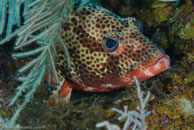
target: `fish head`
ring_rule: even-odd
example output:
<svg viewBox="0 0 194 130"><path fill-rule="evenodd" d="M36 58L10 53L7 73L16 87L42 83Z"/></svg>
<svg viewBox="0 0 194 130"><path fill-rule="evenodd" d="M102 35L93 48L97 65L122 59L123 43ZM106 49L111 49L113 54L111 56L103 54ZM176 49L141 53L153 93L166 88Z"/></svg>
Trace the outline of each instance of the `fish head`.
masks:
<svg viewBox="0 0 194 130"><path fill-rule="evenodd" d="M166 55L164 51L142 34L141 30L138 25L139 25L139 21L138 21L134 18L129 17L124 19L120 20L122 27L121 29L112 30L112 32L105 34L104 35L102 39L102 47L107 54L109 58L108 58L110 62L109 65L115 67L107 67L109 68L106 72L111 71L113 75L116 74L119 78L115 77L116 81L111 75L113 82L112 84L118 84L114 86L119 86L119 84L123 86L134 83L133 75L134 76L136 76L139 81L143 81L152 77L166 70L170 67L170 58Z"/></svg>

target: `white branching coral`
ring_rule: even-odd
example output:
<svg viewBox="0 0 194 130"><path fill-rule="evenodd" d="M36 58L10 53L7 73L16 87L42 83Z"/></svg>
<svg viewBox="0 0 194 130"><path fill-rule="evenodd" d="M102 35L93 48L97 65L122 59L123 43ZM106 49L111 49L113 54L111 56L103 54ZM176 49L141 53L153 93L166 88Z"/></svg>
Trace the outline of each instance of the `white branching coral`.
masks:
<svg viewBox="0 0 194 130"><path fill-rule="evenodd" d="M110 123L109 121L102 121L104 122L97 123L96 126L97 128L106 127L107 130L120 130L120 127L118 125Z"/></svg>
<svg viewBox="0 0 194 130"><path fill-rule="evenodd" d="M134 78L137 88L137 94L140 101L140 107L137 107L137 111L130 111L128 110L128 106L124 106L124 111L120 110L116 108L113 108L112 110L120 114L118 120L121 120L126 119L124 126L123 125L123 130L127 130L129 126L133 125L133 126L132 130L144 130L146 129L145 118L151 113L145 109L145 106L148 101L148 100L150 96L150 92L147 92L147 94L145 98L144 97L144 92L142 91L141 90L139 83L135 75ZM101 127L105 127L109 130L120 130L120 129L117 125L109 123L108 121L102 121L104 122L97 123L96 127L100 128Z"/></svg>

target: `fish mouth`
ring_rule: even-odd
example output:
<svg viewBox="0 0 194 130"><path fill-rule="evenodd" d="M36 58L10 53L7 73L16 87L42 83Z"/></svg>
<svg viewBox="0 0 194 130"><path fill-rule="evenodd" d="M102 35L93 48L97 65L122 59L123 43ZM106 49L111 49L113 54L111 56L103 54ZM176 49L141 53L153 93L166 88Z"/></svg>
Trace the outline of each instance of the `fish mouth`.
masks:
<svg viewBox="0 0 194 130"><path fill-rule="evenodd" d="M151 65L139 74L136 75L139 81L142 81L154 76L160 73L161 72L165 71L166 70L170 67L170 60L169 56L165 55L167 54L162 54L160 57L155 60L154 64Z"/></svg>
<svg viewBox="0 0 194 130"><path fill-rule="evenodd" d="M160 56L155 62L153 65L155 65L161 61L165 61L166 64L166 61L168 61L170 65L170 57L169 56L164 54L165 55Z"/></svg>
<svg viewBox="0 0 194 130"><path fill-rule="evenodd" d="M155 75L168 69L169 67L170 69L170 59L168 55L164 54L162 54L155 62L153 65L148 68L150 72L151 72Z"/></svg>
<svg viewBox="0 0 194 130"><path fill-rule="evenodd" d="M126 77L122 79L128 79L126 78L127 76L129 80L124 81L127 82L131 82L131 81L133 78L133 76L136 76L140 82L152 77L168 69L169 67L170 69L170 60L169 56L163 53L161 53L159 57L158 55L158 58L154 58L156 59L148 66L143 66L146 68L142 71L140 70L130 71L123 77Z"/></svg>

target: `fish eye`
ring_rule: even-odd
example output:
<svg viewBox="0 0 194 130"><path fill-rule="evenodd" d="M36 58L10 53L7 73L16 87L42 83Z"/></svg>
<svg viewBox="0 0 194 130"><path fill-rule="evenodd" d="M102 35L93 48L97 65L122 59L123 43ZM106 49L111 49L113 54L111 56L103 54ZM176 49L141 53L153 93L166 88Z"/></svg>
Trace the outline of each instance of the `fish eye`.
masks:
<svg viewBox="0 0 194 130"><path fill-rule="evenodd" d="M107 38L102 40L103 48L108 51L111 52L115 51L119 46L119 41L111 38Z"/></svg>

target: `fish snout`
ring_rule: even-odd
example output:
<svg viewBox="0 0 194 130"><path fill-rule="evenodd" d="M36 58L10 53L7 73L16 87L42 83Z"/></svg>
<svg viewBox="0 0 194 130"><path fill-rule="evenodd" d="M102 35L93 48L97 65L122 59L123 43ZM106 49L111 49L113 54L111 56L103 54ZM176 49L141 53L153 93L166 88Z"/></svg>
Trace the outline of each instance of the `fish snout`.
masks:
<svg viewBox="0 0 194 130"><path fill-rule="evenodd" d="M155 73L160 72L162 72L168 69L169 67L170 69L170 59L168 55L163 55L165 56L161 56L156 62L153 68L153 72Z"/></svg>
<svg viewBox="0 0 194 130"><path fill-rule="evenodd" d="M157 59L154 64L153 64L147 68L139 74L137 74L137 77L139 81L143 81L152 77L168 69L169 67L170 69L170 59L168 55L164 54L163 54L158 58Z"/></svg>
<svg viewBox="0 0 194 130"><path fill-rule="evenodd" d="M155 76L153 75L159 74L159 73L164 71L168 69L170 66L170 59L168 55L164 54L160 56L155 62L155 63L144 71L145 76L150 77Z"/></svg>

